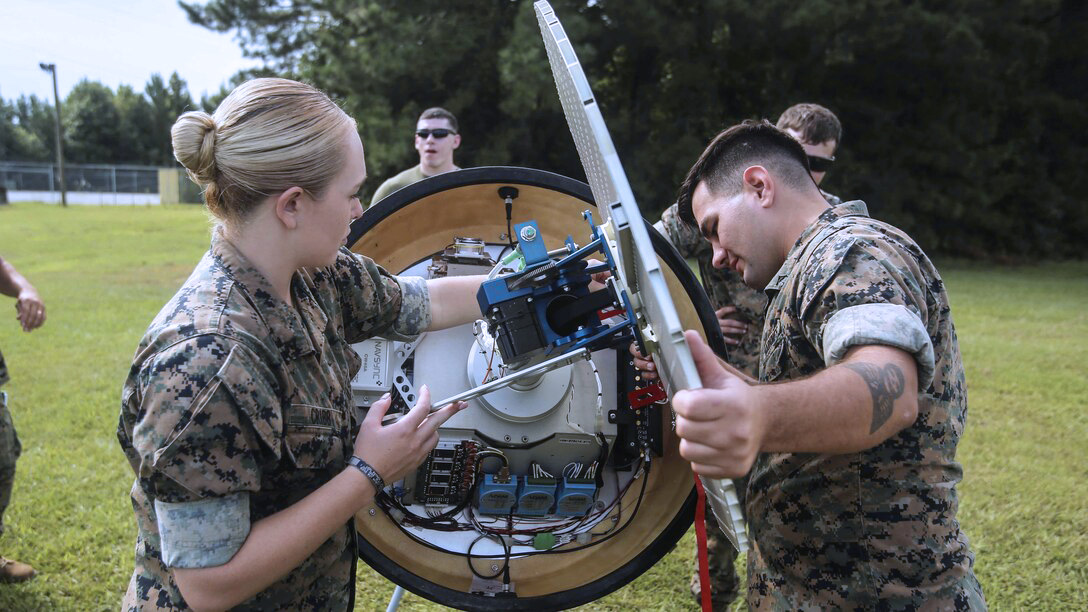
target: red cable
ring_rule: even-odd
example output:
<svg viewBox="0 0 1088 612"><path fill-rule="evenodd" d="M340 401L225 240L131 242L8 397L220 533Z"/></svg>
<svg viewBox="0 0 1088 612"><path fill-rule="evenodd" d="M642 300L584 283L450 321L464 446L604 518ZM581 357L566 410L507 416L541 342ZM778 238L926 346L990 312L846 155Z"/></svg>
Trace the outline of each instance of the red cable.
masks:
<svg viewBox="0 0 1088 612"><path fill-rule="evenodd" d="M697 494L697 505L695 513L695 523L697 543L697 554L700 583L700 598L703 612L712 612L710 581L708 559L708 550L705 511L705 492L701 481L698 475L693 473Z"/></svg>

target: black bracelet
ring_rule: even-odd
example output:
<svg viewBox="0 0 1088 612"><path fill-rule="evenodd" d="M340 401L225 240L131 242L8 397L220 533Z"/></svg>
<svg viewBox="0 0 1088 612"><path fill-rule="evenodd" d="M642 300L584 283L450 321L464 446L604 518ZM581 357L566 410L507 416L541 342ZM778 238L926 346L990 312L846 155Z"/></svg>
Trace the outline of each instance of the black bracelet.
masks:
<svg viewBox="0 0 1088 612"><path fill-rule="evenodd" d="M353 456L348 460L348 464L357 469L370 480L375 488L375 494L379 493L386 487L383 479L373 467L357 456Z"/></svg>

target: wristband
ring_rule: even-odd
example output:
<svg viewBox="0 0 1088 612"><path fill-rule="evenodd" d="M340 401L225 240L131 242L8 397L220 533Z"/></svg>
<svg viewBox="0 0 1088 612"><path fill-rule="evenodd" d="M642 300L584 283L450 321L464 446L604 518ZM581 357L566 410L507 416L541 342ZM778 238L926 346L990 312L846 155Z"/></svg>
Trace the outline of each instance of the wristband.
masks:
<svg viewBox="0 0 1088 612"><path fill-rule="evenodd" d="M370 480L375 488L375 493L379 493L386 487L383 479L373 467L357 456L353 456L348 460L348 464L357 469Z"/></svg>

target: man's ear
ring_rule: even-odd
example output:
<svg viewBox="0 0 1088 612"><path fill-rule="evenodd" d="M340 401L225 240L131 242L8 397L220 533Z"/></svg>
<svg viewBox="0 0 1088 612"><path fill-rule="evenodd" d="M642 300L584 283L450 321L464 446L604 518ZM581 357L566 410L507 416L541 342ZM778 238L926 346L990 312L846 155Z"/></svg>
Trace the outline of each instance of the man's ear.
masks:
<svg viewBox="0 0 1088 612"><path fill-rule="evenodd" d="M306 195L305 191L300 187L296 186L286 190L277 198L275 209L276 216L287 229L297 229L304 204L302 200Z"/></svg>
<svg viewBox="0 0 1088 612"><path fill-rule="evenodd" d="M775 187L774 182L774 177L762 166L754 165L747 168L742 175L742 179L745 190L754 194L757 198L761 207L768 208L773 204Z"/></svg>
<svg viewBox="0 0 1088 612"><path fill-rule="evenodd" d="M461 143L461 136L458 134L454 134L456 135L453 135L454 141L452 149L458 149Z"/></svg>

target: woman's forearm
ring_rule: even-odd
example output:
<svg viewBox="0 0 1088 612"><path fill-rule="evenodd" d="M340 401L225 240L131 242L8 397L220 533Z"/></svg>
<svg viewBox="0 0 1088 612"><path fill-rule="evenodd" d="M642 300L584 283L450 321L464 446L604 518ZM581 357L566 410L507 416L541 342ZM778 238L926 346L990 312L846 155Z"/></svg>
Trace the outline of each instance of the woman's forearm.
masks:
<svg viewBox="0 0 1088 612"><path fill-rule="evenodd" d="M428 280L427 284L430 297L432 323L429 329L438 330L470 322L481 317L476 295L481 283L487 278L482 275L472 276L448 277Z"/></svg>

